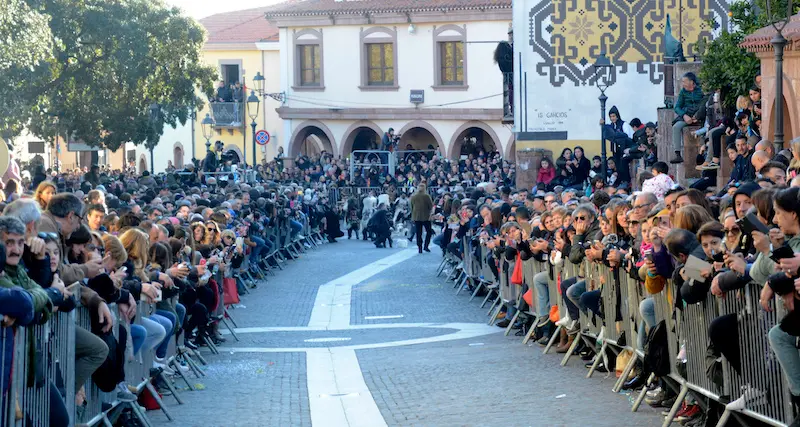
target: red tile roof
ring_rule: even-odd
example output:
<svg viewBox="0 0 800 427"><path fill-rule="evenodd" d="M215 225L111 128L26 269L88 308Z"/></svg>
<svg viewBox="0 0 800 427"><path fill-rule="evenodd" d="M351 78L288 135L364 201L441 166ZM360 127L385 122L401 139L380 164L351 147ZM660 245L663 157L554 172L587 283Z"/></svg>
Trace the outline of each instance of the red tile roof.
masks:
<svg viewBox="0 0 800 427"><path fill-rule="evenodd" d="M772 50L773 48L771 41L777 32L773 26L769 25L760 29L745 37L740 46L751 52L756 52L766 50ZM794 42L800 40L800 13L793 16L783 29L782 33L787 41L786 50L792 50Z"/></svg>
<svg viewBox="0 0 800 427"><path fill-rule="evenodd" d="M208 34L207 43L244 43L264 41L278 41L279 36L278 28L265 19L265 13L272 7L260 7L251 9L217 14L204 18L199 21L205 28Z"/></svg>
<svg viewBox="0 0 800 427"><path fill-rule="evenodd" d="M510 9L512 5L512 0L309 0L301 1L292 0L273 6L267 12L268 17L302 16L315 15L342 15L372 13L401 12L419 12L434 11Z"/></svg>

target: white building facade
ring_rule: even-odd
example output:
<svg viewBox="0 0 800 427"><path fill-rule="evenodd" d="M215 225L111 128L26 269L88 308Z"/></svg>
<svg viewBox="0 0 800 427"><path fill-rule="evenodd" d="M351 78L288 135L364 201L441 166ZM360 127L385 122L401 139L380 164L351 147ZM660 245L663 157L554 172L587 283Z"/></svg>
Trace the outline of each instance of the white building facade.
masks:
<svg viewBox="0 0 800 427"><path fill-rule="evenodd" d="M589 156L600 153L600 91L596 83L608 84L606 115L613 105L617 107L623 120L638 118L644 123L657 121L657 108L665 106L665 97L673 96L672 89L665 91L665 85L672 87L672 72L664 66L672 58L665 58L665 39L668 33L681 42L686 60L691 61L703 55L700 40L709 40L731 24L728 15L728 0L700 0L693 2L629 2L625 1L595 2L588 1L558 2L551 0L513 0L514 70L513 81L513 126L517 136L518 149L531 148L547 148L557 157L563 148L582 146ZM594 65L603 52L613 66L609 69L595 69Z"/></svg>
<svg viewBox="0 0 800 427"><path fill-rule="evenodd" d="M354 2L322 0L311 2L289 2L267 11L267 19L280 30L281 84L286 100L277 111L283 120L282 146L289 156L324 150L346 159L354 149L366 149L378 146L383 133L390 128L401 135L399 148L435 149L453 160L462 154L465 140L489 150L500 151L506 158L513 158L514 140L510 127L503 125L503 77L492 58L498 41L507 40L512 17L511 3L486 0L452 1L419 1L410 6L397 6L390 0Z"/></svg>

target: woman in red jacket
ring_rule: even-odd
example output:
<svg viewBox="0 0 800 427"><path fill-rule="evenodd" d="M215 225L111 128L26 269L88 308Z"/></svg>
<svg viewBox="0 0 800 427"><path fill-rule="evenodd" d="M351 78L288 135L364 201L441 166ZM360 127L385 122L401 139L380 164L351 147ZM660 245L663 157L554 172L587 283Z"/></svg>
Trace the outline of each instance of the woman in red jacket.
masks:
<svg viewBox="0 0 800 427"><path fill-rule="evenodd" d="M543 157L540 162L537 178L537 183L543 183L549 188L551 181L555 178L556 172L553 166L551 161L547 157Z"/></svg>

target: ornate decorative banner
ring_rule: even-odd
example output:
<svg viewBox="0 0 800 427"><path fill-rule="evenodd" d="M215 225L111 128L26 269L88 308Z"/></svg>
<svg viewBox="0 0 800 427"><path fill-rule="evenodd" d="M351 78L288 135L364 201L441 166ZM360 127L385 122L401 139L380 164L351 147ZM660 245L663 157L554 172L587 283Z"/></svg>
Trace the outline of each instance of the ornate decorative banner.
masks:
<svg viewBox="0 0 800 427"><path fill-rule="evenodd" d="M533 4L528 13L529 47L543 59L536 66L536 74L549 77L550 85L558 87L569 81L575 85L594 85L596 79L592 65L597 56L604 50L616 68L609 77L612 84L616 81L617 73L624 74L631 70L638 74L645 74L653 84L659 84L663 81L664 38L667 16L671 18L673 35L683 43L685 55L689 59L696 53L698 40L712 38L719 30L728 26L728 2L724 0L543 0ZM532 2L519 2L527 5Z"/></svg>

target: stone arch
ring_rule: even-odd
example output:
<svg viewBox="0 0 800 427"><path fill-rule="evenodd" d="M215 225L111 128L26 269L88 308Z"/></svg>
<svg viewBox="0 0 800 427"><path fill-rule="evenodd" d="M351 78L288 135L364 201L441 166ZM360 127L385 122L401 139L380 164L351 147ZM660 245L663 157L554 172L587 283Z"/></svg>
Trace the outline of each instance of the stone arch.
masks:
<svg viewBox="0 0 800 427"><path fill-rule="evenodd" d="M457 159L460 155L463 142L462 135L468 130L474 128L482 130L488 135L496 150L502 151L503 147L496 133L492 127L481 121L474 120L463 123L453 134L446 151L451 159Z"/></svg>
<svg viewBox="0 0 800 427"><path fill-rule="evenodd" d="M504 152L504 159L512 163L515 163L516 155L516 141L515 134L512 132L506 145Z"/></svg>
<svg viewBox="0 0 800 427"><path fill-rule="evenodd" d="M139 171L138 171L141 175L144 171L149 170L147 158L145 154L140 154L139 159L138 167Z"/></svg>
<svg viewBox="0 0 800 427"><path fill-rule="evenodd" d="M243 161L243 154L241 150L237 145L233 144L229 144L223 148L223 153L230 151L233 151L238 157L238 162L234 162L234 164L239 163L241 164Z"/></svg>
<svg viewBox="0 0 800 427"><path fill-rule="evenodd" d="M288 155L293 158L299 154L302 147L302 143L312 134L317 136L320 140L325 150L335 156L338 152L337 145L333 134L325 124L316 120L307 120L296 127L289 141L289 151Z"/></svg>
<svg viewBox="0 0 800 427"><path fill-rule="evenodd" d="M183 169L184 158L185 152L182 143L176 141L173 146L173 166L177 169Z"/></svg>
<svg viewBox="0 0 800 427"><path fill-rule="evenodd" d="M353 123L344 133L342 139L340 156L343 158L347 157L353 150L353 144L359 131L365 128L374 131L380 139L382 137L383 131L378 125L371 121L367 120L362 120Z"/></svg>
<svg viewBox="0 0 800 427"><path fill-rule="evenodd" d="M400 129L398 133L402 136L412 129L417 128L424 129L432 135L438 146L438 148L443 156L447 153L444 151L448 148L444 144L442 139L440 135L436 129L429 123L425 121L420 120L416 120L408 123ZM403 150L404 146L401 145L398 149ZM402 145L402 138L401 143Z"/></svg>

